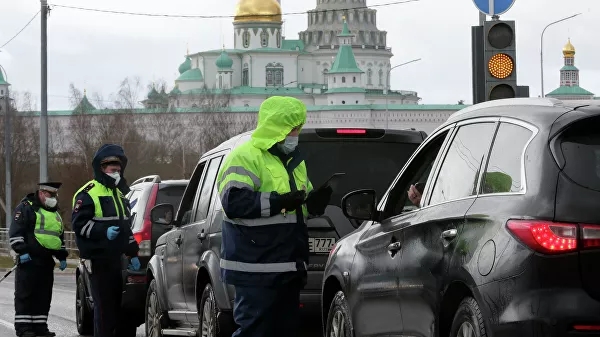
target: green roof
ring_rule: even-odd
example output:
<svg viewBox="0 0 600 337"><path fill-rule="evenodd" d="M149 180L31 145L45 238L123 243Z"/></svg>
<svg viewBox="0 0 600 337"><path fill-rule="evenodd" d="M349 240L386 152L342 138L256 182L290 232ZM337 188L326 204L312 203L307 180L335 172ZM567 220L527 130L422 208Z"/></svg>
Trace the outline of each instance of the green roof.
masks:
<svg viewBox="0 0 600 337"><path fill-rule="evenodd" d="M335 60L331 68L328 73L363 73L363 71L358 68L354 54L351 45L341 45L338 52Z"/></svg>
<svg viewBox="0 0 600 337"><path fill-rule="evenodd" d="M191 58L188 56L186 56L186 60L179 66L178 70L181 75L192 68Z"/></svg>
<svg viewBox="0 0 600 337"><path fill-rule="evenodd" d="M97 110L89 101L86 94L84 94L83 98L73 111L77 114L88 114L93 112Z"/></svg>
<svg viewBox="0 0 600 337"><path fill-rule="evenodd" d="M356 87L343 87L341 88L337 88L329 89L325 92L328 93L366 93L366 90L362 88Z"/></svg>
<svg viewBox="0 0 600 337"><path fill-rule="evenodd" d="M201 70L197 68L195 68L187 71L180 75L178 79L175 81L184 81L197 82L201 82L204 80L203 77Z"/></svg>
<svg viewBox="0 0 600 337"><path fill-rule="evenodd" d="M350 37L354 35L352 34L351 34L349 29L348 26L346 19L344 19L343 29L341 33L341 34L337 35L340 37Z"/></svg>
<svg viewBox="0 0 600 337"><path fill-rule="evenodd" d="M231 69L233 65L233 61L231 57L229 57L229 56L225 50L223 50L220 55L217 59L215 63L218 68L221 69Z"/></svg>
<svg viewBox="0 0 600 337"><path fill-rule="evenodd" d="M170 91L169 95L178 95L182 93L180 89L179 90L178 85L175 85L173 89Z"/></svg>
<svg viewBox="0 0 600 337"><path fill-rule="evenodd" d="M185 91L181 94L186 95L194 95L206 93L208 91L212 92L217 94L225 92L229 93L232 95L268 95L272 96L284 94L287 95L307 95L304 91L296 87L256 87L243 86L225 90L219 89L206 90L208 89L193 89Z"/></svg>
<svg viewBox="0 0 600 337"><path fill-rule="evenodd" d="M548 96L575 96L579 95L584 96L593 96L594 94L584 89L579 86L560 86L560 87L549 93L545 95Z"/></svg>
<svg viewBox="0 0 600 337"><path fill-rule="evenodd" d="M296 50L297 47L299 51L304 51L305 47L304 41L302 40L287 40L283 39L281 49L288 50Z"/></svg>
<svg viewBox="0 0 600 337"><path fill-rule="evenodd" d="M566 65L564 66L559 70L564 71L577 71L578 69L578 68L572 65Z"/></svg>
<svg viewBox="0 0 600 337"><path fill-rule="evenodd" d="M0 85L9 85L8 81L7 83L6 81L3 74L2 70L0 68Z"/></svg>
<svg viewBox="0 0 600 337"><path fill-rule="evenodd" d="M147 96L150 99L155 99L160 97L160 95L156 90L154 86L153 84L152 89L151 89Z"/></svg>

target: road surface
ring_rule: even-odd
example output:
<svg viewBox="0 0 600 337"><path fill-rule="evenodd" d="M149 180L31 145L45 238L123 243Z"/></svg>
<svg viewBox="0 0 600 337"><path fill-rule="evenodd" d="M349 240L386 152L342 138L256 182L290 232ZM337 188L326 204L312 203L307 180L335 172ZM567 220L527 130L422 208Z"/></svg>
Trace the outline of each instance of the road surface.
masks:
<svg viewBox="0 0 600 337"><path fill-rule="evenodd" d="M74 274L57 271L55 274L55 279L52 303L48 322L50 330L56 332L57 336L64 337L78 337L75 320L75 289ZM16 336L14 330L14 274L11 274L7 279L0 283L0 336L5 337ZM313 325L303 333L302 337L320 337L319 329ZM145 337L143 325L138 328L137 337Z"/></svg>

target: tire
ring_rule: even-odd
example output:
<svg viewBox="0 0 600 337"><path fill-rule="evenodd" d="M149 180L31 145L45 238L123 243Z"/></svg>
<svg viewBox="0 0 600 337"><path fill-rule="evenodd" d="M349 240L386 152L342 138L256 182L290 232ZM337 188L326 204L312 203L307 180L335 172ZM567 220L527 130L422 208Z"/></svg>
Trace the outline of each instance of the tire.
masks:
<svg viewBox="0 0 600 337"><path fill-rule="evenodd" d="M90 309L87 302L87 297L85 293L85 288L83 280L83 276L79 276L76 281L77 288L76 289L76 301L75 305L76 309L76 322L77 330L80 335L93 335L94 330L93 321L93 313Z"/></svg>
<svg viewBox="0 0 600 337"><path fill-rule="evenodd" d="M198 306L199 326L197 335L200 337L224 337L224 335L220 328L218 318L218 309L212 285L210 283L205 286Z"/></svg>
<svg viewBox="0 0 600 337"><path fill-rule="evenodd" d="M476 300L471 297L466 297L460 304L455 314L452 325L450 337L487 337L484 319Z"/></svg>
<svg viewBox="0 0 600 337"><path fill-rule="evenodd" d="M325 337L354 337L353 325L350 310L344 294L342 291L338 291L335 295L330 306L327 318L325 333Z"/></svg>
<svg viewBox="0 0 600 337"><path fill-rule="evenodd" d="M162 330L168 328L168 323L167 316L163 312L161 308L158 299L157 287L155 278L150 283L146 298L145 313L145 336L150 337L163 337Z"/></svg>

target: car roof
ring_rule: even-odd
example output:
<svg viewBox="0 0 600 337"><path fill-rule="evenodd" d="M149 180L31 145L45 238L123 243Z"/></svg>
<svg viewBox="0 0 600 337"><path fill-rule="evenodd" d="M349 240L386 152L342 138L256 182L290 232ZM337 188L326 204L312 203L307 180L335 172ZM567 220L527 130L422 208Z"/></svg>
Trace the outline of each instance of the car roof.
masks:
<svg viewBox="0 0 600 337"><path fill-rule="evenodd" d="M182 185L184 186L188 184L189 180L184 179L180 179L162 180L159 175L152 175L148 176L142 177L133 182L129 187L144 187L153 185L154 183L158 183L163 186L167 185Z"/></svg>
<svg viewBox="0 0 600 337"><path fill-rule="evenodd" d="M448 125L474 118L485 117L506 117L515 118L524 121L542 128L549 128L558 119L566 113L575 110L580 111L585 114L596 114L600 113L600 101L596 100L582 100L564 101L552 98L516 98L512 99L504 99L489 101L477 104L460 110L451 115L438 129L444 128Z"/></svg>
<svg viewBox="0 0 600 337"><path fill-rule="evenodd" d="M355 127L354 129L379 130L385 131L385 136L392 137L396 140L408 143L421 143L427 136L424 131L419 131L413 128L404 130L390 129L383 129L369 128ZM206 152L202 157L205 157L224 150L230 150L249 139L254 130L251 130L235 136L227 140L216 147ZM345 127L340 127L336 128L302 128L301 141L309 140L313 141L319 139L316 136L318 132L326 130L334 130L343 128Z"/></svg>

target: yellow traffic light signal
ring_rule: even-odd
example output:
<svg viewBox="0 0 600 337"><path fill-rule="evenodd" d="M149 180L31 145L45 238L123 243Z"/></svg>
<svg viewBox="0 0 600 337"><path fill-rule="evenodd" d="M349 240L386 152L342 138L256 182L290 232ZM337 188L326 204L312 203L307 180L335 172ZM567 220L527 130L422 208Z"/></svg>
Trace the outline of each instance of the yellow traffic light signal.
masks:
<svg viewBox="0 0 600 337"><path fill-rule="evenodd" d="M483 54L485 71L485 101L497 99L517 97L516 49L515 21L510 21L492 20L484 22L484 56Z"/></svg>
<svg viewBox="0 0 600 337"><path fill-rule="evenodd" d="M492 56L488 63L488 70L490 74L494 77L498 79L504 79L508 77L513 73L514 69L514 62L510 56L504 53L500 53Z"/></svg>

